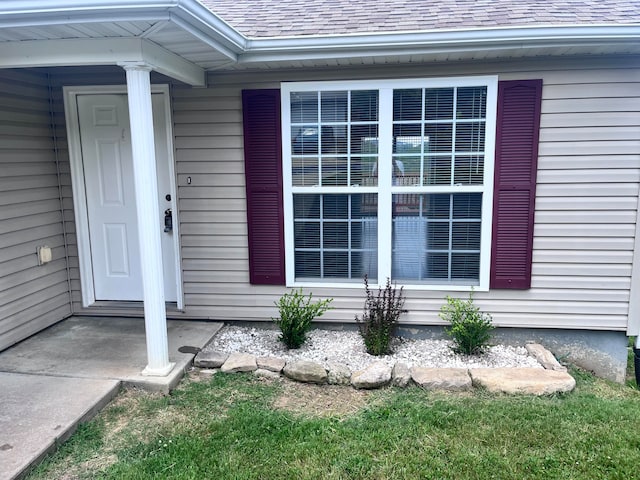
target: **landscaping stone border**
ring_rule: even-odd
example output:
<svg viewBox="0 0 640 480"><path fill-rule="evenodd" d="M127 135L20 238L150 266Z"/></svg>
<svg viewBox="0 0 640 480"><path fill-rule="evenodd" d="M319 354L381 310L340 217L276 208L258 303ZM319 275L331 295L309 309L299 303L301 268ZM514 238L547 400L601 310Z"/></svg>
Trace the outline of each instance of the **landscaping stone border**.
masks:
<svg viewBox="0 0 640 480"><path fill-rule="evenodd" d="M250 372L264 378L279 378L283 375L293 380L306 383L344 385L350 385L357 389L375 389L389 385L405 387L413 383L427 390L462 391L474 388L483 388L491 392L500 392L510 394L546 395L561 392L567 392L575 389L575 380L557 361L553 355L540 344L527 344L527 350L544 368L430 368L415 366L409 369L406 364L399 362L392 367L379 362L374 362L362 370L351 372L347 366L336 362L330 363L327 368L315 362L305 360L287 361L273 357L258 357L245 353L201 352L195 357L194 366L201 368L219 368L223 373Z"/></svg>

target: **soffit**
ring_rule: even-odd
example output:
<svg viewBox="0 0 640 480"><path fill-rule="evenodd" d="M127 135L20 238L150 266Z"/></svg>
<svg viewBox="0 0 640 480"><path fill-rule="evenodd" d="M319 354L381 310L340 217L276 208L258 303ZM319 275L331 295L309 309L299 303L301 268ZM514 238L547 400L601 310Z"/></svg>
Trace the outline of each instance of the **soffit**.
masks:
<svg viewBox="0 0 640 480"><path fill-rule="evenodd" d="M126 39L135 38L144 39L180 56L186 60L206 70L219 67L231 61L230 55L220 51L210 44L169 20L159 21L117 21L93 23L76 23L65 25L37 25L20 27L0 28L0 44L7 42L41 41L52 40L76 40L85 41L91 39Z"/></svg>

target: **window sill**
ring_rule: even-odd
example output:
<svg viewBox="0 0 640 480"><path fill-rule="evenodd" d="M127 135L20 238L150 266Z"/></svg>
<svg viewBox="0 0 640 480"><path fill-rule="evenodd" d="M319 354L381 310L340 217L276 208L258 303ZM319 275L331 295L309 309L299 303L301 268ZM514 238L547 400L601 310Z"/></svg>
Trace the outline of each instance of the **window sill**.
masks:
<svg viewBox="0 0 640 480"><path fill-rule="evenodd" d="M472 291L481 292L489 292L488 285L473 285L451 284L405 284L397 282L395 287L401 287L406 291L451 291L468 292ZM314 281L305 282L298 281L294 282L287 282L287 288L317 288L340 289L363 289L364 285L363 281L357 282L334 282L328 281L324 282ZM386 284L378 282L379 283L370 283L371 289L384 288Z"/></svg>

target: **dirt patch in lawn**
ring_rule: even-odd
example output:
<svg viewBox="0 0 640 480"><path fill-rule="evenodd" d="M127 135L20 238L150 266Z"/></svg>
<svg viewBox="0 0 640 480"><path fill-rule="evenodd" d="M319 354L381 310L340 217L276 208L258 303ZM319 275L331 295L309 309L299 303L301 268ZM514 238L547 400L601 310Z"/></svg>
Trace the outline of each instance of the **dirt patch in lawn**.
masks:
<svg viewBox="0 0 640 480"><path fill-rule="evenodd" d="M331 416L344 417L354 415L367 404L372 392L342 386L330 385L320 385L301 383L286 380L282 380L282 391L275 399L273 403L274 408L305 415L327 417Z"/></svg>

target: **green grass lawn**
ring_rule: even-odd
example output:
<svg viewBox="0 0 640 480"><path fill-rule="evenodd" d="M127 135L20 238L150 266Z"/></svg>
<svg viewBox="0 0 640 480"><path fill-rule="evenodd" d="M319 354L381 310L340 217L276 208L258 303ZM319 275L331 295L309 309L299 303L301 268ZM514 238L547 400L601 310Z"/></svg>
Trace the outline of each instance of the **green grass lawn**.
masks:
<svg viewBox="0 0 640 480"><path fill-rule="evenodd" d="M265 381L246 374L204 376L195 371L168 398L127 389L93 421L84 425L62 448L31 474L30 479L152 479L584 479L627 479L640 477L640 392L630 386L613 384L573 369L578 385L573 393L540 398L525 396L496 395L481 391L462 394L430 393L416 387L363 392L348 387L312 386L283 381Z"/></svg>

